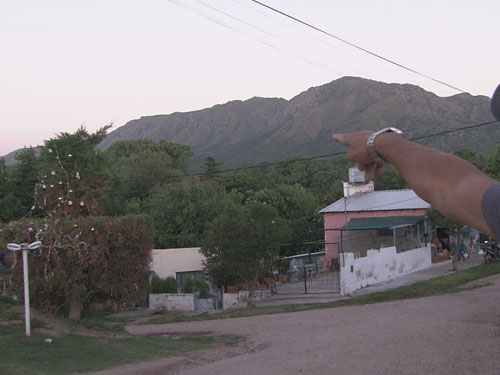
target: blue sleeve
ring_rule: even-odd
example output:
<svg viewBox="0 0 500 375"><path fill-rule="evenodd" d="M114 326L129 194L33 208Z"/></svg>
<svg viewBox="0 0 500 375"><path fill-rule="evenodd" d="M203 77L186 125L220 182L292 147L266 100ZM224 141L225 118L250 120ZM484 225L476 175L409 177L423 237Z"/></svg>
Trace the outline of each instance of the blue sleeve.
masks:
<svg viewBox="0 0 500 375"><path fill-rule="evenodd" d="M495 184L488 189L484 195L482 201L482 207L483 215L489 226L497 241L500 241L500 184Z"/></svg>

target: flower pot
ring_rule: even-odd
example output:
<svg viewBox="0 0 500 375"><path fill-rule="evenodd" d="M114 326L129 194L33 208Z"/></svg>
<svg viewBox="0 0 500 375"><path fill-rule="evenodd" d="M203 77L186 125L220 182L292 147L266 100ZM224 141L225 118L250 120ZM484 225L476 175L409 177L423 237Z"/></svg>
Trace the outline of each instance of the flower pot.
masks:
<svg viewBox="0 0 500 375"><path fill-rule="evenodd" d="M264 283L264 284L268 285L268 286L272 284L273 283L273 279L271 278L265 278L263 279Z"/></svg>
<svg viewBox="0 0 500 375"><path fill-rule="evenodd" d="M227 289L227 293L238 293L238 288L235 286L228 286Z"/></svg>

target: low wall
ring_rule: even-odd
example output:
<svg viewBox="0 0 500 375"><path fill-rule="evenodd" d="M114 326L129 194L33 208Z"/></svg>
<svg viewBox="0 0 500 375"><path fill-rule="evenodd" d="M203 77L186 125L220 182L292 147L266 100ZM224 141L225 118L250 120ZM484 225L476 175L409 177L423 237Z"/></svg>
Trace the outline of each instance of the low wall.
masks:
<svg viewBox="0 0 500 375"><path fill-rule="evenodd" d="M271 293L270 289L267 289L263 290L254 290L254 300L257 301L269 298L271 297ZM243 290L238 292L239 300L242 301L248 301L248 297L249 293L248 291L243 291Z"/></svg>
<svg viewBox="0 0 500 375"><path fill-rule="evenodd" d="M223 310L233 309L238 308L246 307L246 302L242 303L239 298L239 293L224 293L223 300Z"/></svg>
<svg viewBox="0 0 500 375"><path fill-rule="evenodd" d="M193 294L156 293L158 294L149 294L149 310L160 310L184 312L193 312L195 307ZM223 300L223 310L247 307L248 295L249 291L240 291L237 293L224 293ZM271 290L256 290L254 293L254 300L256 301L269 298L271 297Z"/></svg>
<svg viewBox="0 0 500 375"><path fill-rule="evenodd" d="M355 253L345 253L340 256L340 287L342 295L349 295L356 290L371 285L431 267L431 250L429 243L429 246L397 253L395 247L382 248L381 250L367 250L367 256L355 259Z"/></svg>
<svg viewBox="0 0 500 375"><path fill-rule="evenodd" d="M237 293L224 293L223 302L223 309L226 310L228 309L243 308L248 306L248 297L249 291L240 291ZM271 290L254 290L254 301L257 301L270 298L271 296Z"/></svg>
<svg viewBox="0 0 500 375"><path fill-rule="evenodd" d="M157 294L149 294L149 309L155 310L177 311L182 312L194 312L194 299L192 293L188 294L159 293Z"/></svg>

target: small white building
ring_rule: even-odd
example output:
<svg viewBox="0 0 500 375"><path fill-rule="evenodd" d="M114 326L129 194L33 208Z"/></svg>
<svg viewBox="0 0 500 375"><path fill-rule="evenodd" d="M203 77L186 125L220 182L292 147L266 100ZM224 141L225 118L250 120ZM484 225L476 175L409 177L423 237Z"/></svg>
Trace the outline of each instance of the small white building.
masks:
<svg viewBox="0 0 500 375"><path fill-rule="evenodd" d="M152 249L152 256L151 271L161 278L171 277L175 277L179 288L182 289L187 278L205 280L205 274L203 270L203 263L204 257L201 253L199 247L196 248L159 249Z"/></svg>
<svg viewBox="0 0 500 375"><path fill-rule="evenodd" d="M177 281L177 285L179 289L183 289L185 281L189 278L194 279L206 280L203 264L205 257L201 254L199 246L196 248L158 249L152 249L152 256L151 271L161 278L175 277ZM198 297L192 293L185 294L181 293L159 293L159 294L149 294L149 307L154 310L159 309L164 309L168 311L198 311L213 310L218 303L213 295L207 298ZM237 293L228 293L220 295L219 302L222 298L222 306L218 307L224 309L223 310L247 306L248 291L241 291ZM265 292L257 292L257 298L266 298Z"/></svg>

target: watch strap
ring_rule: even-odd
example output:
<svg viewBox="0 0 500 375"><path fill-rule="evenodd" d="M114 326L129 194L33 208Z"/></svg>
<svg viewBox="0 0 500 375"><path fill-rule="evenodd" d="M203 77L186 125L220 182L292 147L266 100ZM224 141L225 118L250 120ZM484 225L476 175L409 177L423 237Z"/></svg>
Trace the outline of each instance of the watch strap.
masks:
<svg viewBox="0 0 500 375"><path fill-rule="evenodd" d="M374 162L379 162L388 163L388 161L386 160L376 151L375 144L376 137L381 134L389 132L393 132L401 135L404 136L403 132L400 129L392 127L387 127L389 128L385 128L373 133L368 137L367 142L367 148L370 155L370 156Z"/></svg>

